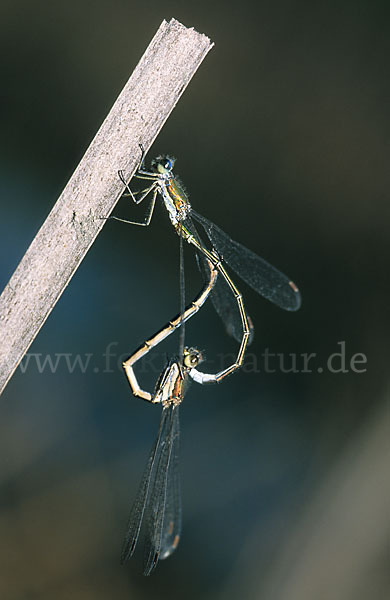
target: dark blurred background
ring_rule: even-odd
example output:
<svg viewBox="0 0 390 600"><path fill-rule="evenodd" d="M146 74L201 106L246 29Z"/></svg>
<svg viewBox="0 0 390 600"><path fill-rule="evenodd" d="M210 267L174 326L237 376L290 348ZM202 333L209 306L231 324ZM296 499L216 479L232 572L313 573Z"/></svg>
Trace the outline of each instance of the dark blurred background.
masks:
<svg viewBox="0 0 390 600"><path fill-rule="evenodd" d="M5 600L165 598L251 598L285 600L388 598L390 588L386 572L390 496L386 454L388 450L388 365L389 293L388 280L389 16L386 2L245 1L241 2L162 2L98 1L36 2L2 0L0 8L1 113L0 182L2 216L0 226L1 289L7 282L161 22L172 17L210 36L215 44L153 146L150 157L164 151L177 156L177 171L187 186L194 208L293 278L302 290L303 306L297 314L285 313L241 285L257 332L243 371L216 387L192 386L181 410L182 433L181 460L184 512L183 536L178 551L147 579L142 576L142 545L126 568L118 564L124 526L159 422L160 409L132 397L119 362L178 311L178 242L160 205L148 230L108 221L30 350L30 361L14 375L0 401L0 597ZM206 350L210 370L218 364L220 354L235 352L238 344L227 337L210 304L187 327L187 342ZM166 354L177 347L177 338L159 349L155 361L140 365L139 378L150 390ZM202 285L189 249L186 259L190 298ZM134 220L145 212L121 200L114 213ZM48 356L59 364L40 373L36 361ZM65 355L71 360L89 360L86 370L67 367ZM283 354L285 363L274 357L266 370L262 353ZM302 353L316 353L315 357L304 373ZM282 372L292 366L290 353L297 356L296 372ZM340 357L328 358L343 349L345 369ZM351 369L351 358L358 353L360 361Z"/></svg>

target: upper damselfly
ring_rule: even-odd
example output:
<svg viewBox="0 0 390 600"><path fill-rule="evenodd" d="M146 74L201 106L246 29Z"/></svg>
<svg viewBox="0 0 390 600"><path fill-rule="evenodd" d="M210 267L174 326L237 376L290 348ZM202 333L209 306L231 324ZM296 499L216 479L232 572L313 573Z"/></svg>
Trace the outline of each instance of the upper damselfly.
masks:
<svg viewBox="0 0 390 600"><path fill-rule="evenodd" d="M228 333L241 343L235 363L230 373L241 366L247 345L253 333L251 322L245 310L241 294L224 267L225 262L242 279L259 294L285 310L296 311L300 307L301 297L298 289L294 282L252 251L232 239L217 226L193 210L183 186L173 172L175 160L168 156L160 156L152 160L150 172L144 168L145 151L141 145L142 154L138 168L134 176L138 179L147 180L150 184L142 191L132 192L122 170L118 173L125 187L124 196L130 196L135 203L139 204L151 194L151 202L145 220L141 222L131 221L114 216L112 218L127 223L145 226L149 225L153 214L157 194L160 194L172 224L179 236L193 246L203 258L203 265L207 258L221 275L214 289L211 297L216 310L224 322ZM215 251L211 252L206 246L197 232L194 220L203 228ZM226 285L230 288L231 294L226 293ZM232 302L238 306L238 316Z"/></svg>

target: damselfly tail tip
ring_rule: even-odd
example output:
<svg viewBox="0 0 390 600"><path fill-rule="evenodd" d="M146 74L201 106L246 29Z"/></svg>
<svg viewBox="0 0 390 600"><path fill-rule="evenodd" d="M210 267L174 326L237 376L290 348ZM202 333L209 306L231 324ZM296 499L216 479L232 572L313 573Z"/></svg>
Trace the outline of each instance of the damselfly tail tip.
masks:
<svg viewBox="0 0 390 600"><path fill-rule="evenodd" d="M179 543L180 537L179 535L176 535L172 544L172 546L174 551L177 547Z"/></svg>
<svg viewBox="0 0 390 600"><path fill-rule="evenodd" d="M171 544L164 549L161 553L159 557L159 560L163 560L169 557L177 548L179 544L180 538L181 537L177 534L176 534Z"/></svg>

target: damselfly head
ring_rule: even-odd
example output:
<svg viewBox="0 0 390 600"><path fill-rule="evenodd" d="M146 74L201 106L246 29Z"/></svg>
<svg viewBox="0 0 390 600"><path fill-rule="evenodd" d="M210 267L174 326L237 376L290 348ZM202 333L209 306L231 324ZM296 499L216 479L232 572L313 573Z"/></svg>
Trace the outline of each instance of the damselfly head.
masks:
<svg viewBox="0 0 390 600"><path fill-rule="evenodd" d="M175 158L165 155L163 156L159 156L152 160L151 165L152 169L157 173L161 174L166 175L172 172L175 162Z"/></svg>
<svg viewBox="0 0 390 600"><path fill-rule="evenodd" d="M183 361L184 366L190 369L197 367L202 361L203 359L201 352L197 349L192 347L190 348L186 347L184 350Z"/></svg>

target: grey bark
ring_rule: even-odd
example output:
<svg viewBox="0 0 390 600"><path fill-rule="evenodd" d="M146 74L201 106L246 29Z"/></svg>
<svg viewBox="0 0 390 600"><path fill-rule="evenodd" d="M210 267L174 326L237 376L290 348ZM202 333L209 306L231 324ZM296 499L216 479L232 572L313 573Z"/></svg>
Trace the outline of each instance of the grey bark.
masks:
<svg viewBox="0 0 390 600"><path fill-rule="evenodd" d="M163 21L140 61L87 150L85 154L53 208L37 234L0 297L0 389L1 393L103 226L102 215L109 215L123 191L123 186L118 177L117 170L122 168L128 180L133 175L140 157L139 142L148 150L202 61L213 45L208 38L173 19L169 22Z"/></svg>

